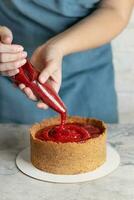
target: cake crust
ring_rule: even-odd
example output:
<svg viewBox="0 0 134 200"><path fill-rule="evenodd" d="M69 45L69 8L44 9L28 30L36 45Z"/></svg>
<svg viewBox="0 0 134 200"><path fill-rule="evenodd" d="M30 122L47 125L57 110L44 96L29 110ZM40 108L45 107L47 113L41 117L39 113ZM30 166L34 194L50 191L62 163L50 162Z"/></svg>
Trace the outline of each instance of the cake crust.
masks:
<svg viewBox="0 0 134 200"><path fill-rule="evenodd" d="M102 130L102 134L100 134L100 136L95 138L91 138L83 142L79 142L77 143L75 142L59 143L51 141L40 141L42 140L36 138L35 136L38 131L46 127L60 124L60 117L56 117L47 119L43 121L40 123L33 125L30 130L31 155L31 161L34 166L39 169L50 173L59 174L77 174L87 172L94 170L105 162L106 158L106 125L101 121L96 119L90 118L84 118L76 116L72 116L67 118L67 123L75 123L90 124L96 126Z"/></svg>

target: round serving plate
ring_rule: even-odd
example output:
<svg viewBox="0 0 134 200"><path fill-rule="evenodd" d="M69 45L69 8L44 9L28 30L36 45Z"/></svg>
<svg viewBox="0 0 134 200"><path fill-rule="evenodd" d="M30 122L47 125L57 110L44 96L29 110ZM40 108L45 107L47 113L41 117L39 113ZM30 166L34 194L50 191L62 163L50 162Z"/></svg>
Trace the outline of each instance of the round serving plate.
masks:
<svg viewBox="0 0 134 200"><path fill-rule="evenodd" d="M109 174L117 168L120 162L120 157L116 150L108 144L107 145L107 155L106 162L101 166L95 170L94 171L80 174L70 175L59 175L46 172L40 170L33 166L30 160L30 148L27 148L23 150L17 155L16 162L18 168L25 174L33 178L40 180L49 182L62 183L75 183L80 182L91 181L105 176Z"/></svg>

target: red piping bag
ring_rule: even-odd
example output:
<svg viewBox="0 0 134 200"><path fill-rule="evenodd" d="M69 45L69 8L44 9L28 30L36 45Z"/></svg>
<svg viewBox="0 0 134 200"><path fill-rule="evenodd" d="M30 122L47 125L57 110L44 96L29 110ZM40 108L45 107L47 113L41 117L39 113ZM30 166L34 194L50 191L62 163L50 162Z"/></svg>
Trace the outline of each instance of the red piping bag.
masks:
<svg viewBox="0 0 134 200"><path fill-rule="evenodd" d="M43 84L38 81L39 73L33 66L29 61L28 59L27 61L24 65L19 68L19 73L14 76L11 77L13 81L17 86L22 83L27 87L29 87L33 92L37 98L41 100L51 108L57 112L61 114L62 126L65 122L66 116L66 108L63 102L56 92L55 91L50 85L51 84L45 83Z"/></svg>

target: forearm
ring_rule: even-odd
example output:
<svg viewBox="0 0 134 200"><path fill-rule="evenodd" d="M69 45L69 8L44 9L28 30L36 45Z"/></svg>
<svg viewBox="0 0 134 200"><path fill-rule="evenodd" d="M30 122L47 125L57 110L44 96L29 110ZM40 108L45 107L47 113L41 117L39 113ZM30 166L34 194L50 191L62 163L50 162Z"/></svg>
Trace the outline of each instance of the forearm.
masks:
<svg viewBox="0 0 134 200"><path fill-rule="evenodd" d="M90 16L87 17L64 32L55 37L53 41L61 47L64 55L65 55L76 52L94 48L98 47L104 44L109 42L123 30L127 24L129 17L131 12L128 13L126 17L123 17L125 16L119 14L117 10L109 7L104 7L102 6L97 10Z"/></svg>

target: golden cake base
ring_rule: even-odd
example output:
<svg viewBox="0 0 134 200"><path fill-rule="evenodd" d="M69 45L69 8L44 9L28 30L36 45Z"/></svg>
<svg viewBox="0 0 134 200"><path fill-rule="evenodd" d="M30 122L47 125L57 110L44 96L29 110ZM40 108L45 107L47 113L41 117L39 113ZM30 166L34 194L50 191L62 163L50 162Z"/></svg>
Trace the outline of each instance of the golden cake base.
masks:
<svg viewBox="0 0 134 200"><path fill-rule="evenodd" d="M59 117L51 118L45 120L40 123L33 125L30 130L31 153L31 161L34 166L39 169L50 173L59 174L77 174L92 171L94 170L103 164L106 160L106 128L105 124L101 121L96 119L84 118L73 116L67 118L67 122L70 123L78 123L95 125L96 126L103 130L103 132L100 136L96 138L92 138L83 142L75 143L77 142L59 143L58 143L50 141L42 141L36 138L35 139L35 134L40 130L48 126L60 124L60 119Z"/></svg>

